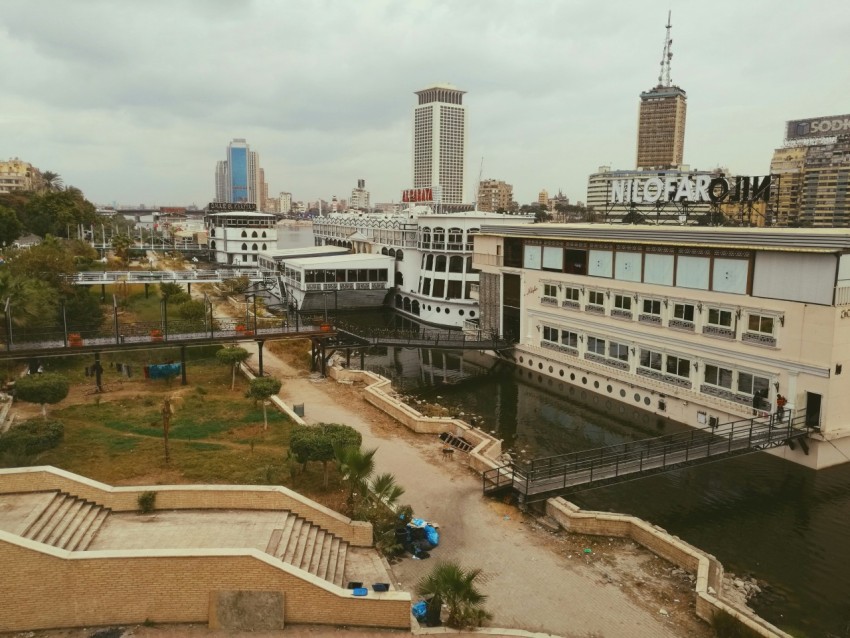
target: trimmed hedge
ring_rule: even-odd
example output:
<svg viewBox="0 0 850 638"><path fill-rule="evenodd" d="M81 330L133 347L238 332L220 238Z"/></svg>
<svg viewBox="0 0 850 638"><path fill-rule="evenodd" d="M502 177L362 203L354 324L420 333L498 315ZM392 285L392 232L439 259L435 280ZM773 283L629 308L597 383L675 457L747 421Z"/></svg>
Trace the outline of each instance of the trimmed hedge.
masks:
<svg viewBox="0 0 850 638"><path fill-rule="evenodd" d="M50 421L38 418L22 422L1 435L0 436L0 453L10 452L32 455L54 448L64 439L64 425L58 421Z"/></svg>

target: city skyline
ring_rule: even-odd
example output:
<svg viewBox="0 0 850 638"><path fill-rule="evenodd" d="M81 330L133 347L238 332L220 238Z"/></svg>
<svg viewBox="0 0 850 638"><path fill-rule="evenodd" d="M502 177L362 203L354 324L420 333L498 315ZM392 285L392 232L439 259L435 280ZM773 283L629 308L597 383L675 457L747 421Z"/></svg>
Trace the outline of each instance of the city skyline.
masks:
<svg viewBox="0 0 850 638"><path fill-rule="evenodd" d="M600 166L629 167L634 164L638 95L654 83L669 4L658 2L605 4L537 3L533 12L518 2L398 5L384 2L331 3L326 10L258 2L241 8L222 1L135 6L85 2L69 7L47 1L7 7L0 30L0 67L7 81L0 103L0 158L17 157L58 174L97 202L203 204L213 199L209 171L221 157L222 141L243 137L261 151L270 193L286 191L303 201L346 195L358 178L368 180L373 201L396 201L411 184L411 92L445 81L464 89L468 114L465 200L472 201L479 176L513 183L516 201L533 202L540 189L563 190L571 200L583 200L588 176ZM672 6L675 38L672 82L687 88L689 100L684 162L705 171L721 164L740 174L766 174L786 120L847 112L846 70L827 61L847 58L850 8L840 3L823 4L830 15L762 2L743 5L720 2L709 7ZM414 28L441 33L428 56L423 56L421 38L387 37ZM299 24L290 37L279 37L283 24Z"/></svg>

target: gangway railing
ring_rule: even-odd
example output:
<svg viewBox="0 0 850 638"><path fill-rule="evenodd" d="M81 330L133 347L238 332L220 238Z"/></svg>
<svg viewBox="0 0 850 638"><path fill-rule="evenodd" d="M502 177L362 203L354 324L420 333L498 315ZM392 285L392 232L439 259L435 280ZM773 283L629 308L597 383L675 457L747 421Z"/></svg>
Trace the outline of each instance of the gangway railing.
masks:
<svg viewBox="0 0 850 638"><path fill-rule="evenodd" d="M513 344L497 334L480 330L476 332L440 329L406 330L366 328L351 325L335 320L334 325L341 338L346 338L353 344L365 346L416 347L451 349L466 349L499 350L512 348Z"/></svg>
<svg viewBox="0 0 850 638"><path fill-rule="evenodd" d="M219 282L229 279L246 278L252 281L261 281L275 277L276 272L260 269L221 269L219 270L199 270L177 271L155 270L101 271L84 271L67 276L64 280L76 285L90 285L124 283L151 283L166 282L183 283L206 282Z"/></svg>
<svg viewBox="0 0 850 638"><path fill-rule="evenodd" d="M718 459L786 445L793 445L798 439L806 450L804 439L816 428L807 424L804 410L741 420L724 424L714 428L695 428L688 431L567 454L536 459L524 464L513 463L485 471L483 475L483 489L485 494L511 489L527 502L543 499L553 495L641 477L648 474L669 471Z"/></svg>

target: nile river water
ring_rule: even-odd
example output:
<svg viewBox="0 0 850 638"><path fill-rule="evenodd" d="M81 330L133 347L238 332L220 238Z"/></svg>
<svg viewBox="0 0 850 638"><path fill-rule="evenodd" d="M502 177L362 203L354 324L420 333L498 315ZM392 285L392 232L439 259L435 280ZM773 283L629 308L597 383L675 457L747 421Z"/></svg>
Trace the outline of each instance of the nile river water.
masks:
<svg viewBox="0 0 850 638"><path fill-rule="evenodd" d="M718 557L729 572L751 576L768 585L750 604L766 619L797 636L850 638L850 463L817 472L759 453L579 493L570 498L584 508L630 513L651 522ZM570 394L532 385L518 378L509 366L478 358L473 361L457 352L387 349L371 351L365 365L393 379L394 386L409 395L448 406L455 412L478 416L485 429L491 430L521 459L591 448L659 434L663 424L623 421L575 401ZM295 230L279 242L284 247L313 245L310 227ZM392 313L381 312L359 319L373 325L398 321Z"/></svg>

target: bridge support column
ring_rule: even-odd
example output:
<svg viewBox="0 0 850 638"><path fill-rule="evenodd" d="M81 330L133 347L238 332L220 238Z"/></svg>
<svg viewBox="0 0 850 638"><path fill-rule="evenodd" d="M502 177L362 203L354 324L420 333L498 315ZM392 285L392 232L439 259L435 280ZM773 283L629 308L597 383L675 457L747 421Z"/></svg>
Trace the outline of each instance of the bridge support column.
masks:
<svg viewBox="0 0 850 638"><path fill-rule="evenodd" d="M101 299L100 297L101 302L105 302L106 300L105 284L101 284Z"/></svg>
<svg viewBox="0 0 850 638"><path fill-rule="evenodd" d="M148 299L149 297L149 283L144 283L145 298Z"/></svg>
<svg viewBox="0 0 850 638"><path fill-rule="evenodd" d="M350 368L351 350L351 348L347 348L346 351L346 368Z"/></svg>
<svg viewBox="0 0 850 638"><path fill-rule="evenodd" d="M364 351L361 347L360 354L360 368L361 370L365 370L365 360Z"/></svg>
<svg viewBox="0 0 850 638"><path fill-rule="evenodd" d="M180 346L181 370L181 385L187 385L188 383L187 379L186 362L186 345L184 344Z"/></svg>
<svg viewBox="0 0 850 638"><path fill-rule="evenodd" d="M322 377L326 376L327 363L326 356L326 350L325 341L324 338L321 342L321 371Z"/></svg>
<svg viewBox="0 0 850 638"><path fill-rule="evenodd" d="M256 340L258 347L258 372L261 377L264 375L263 364L263 352L264 340Z"/></svg>
<svg viewBox="0 0 850 638"><path fill-rule="evenodd" d="M191 297L191 282L187 282L187 292Z"/></svg>
<svg viewBox="0 0 850 638"><path fill-rule="evenodd" d="M95 361L93 368L94 373L95 377L96 391L101 393L103 390L102 379L103 368L101 362L100 353L99 351L94 353L94 357Z"/></svg>

